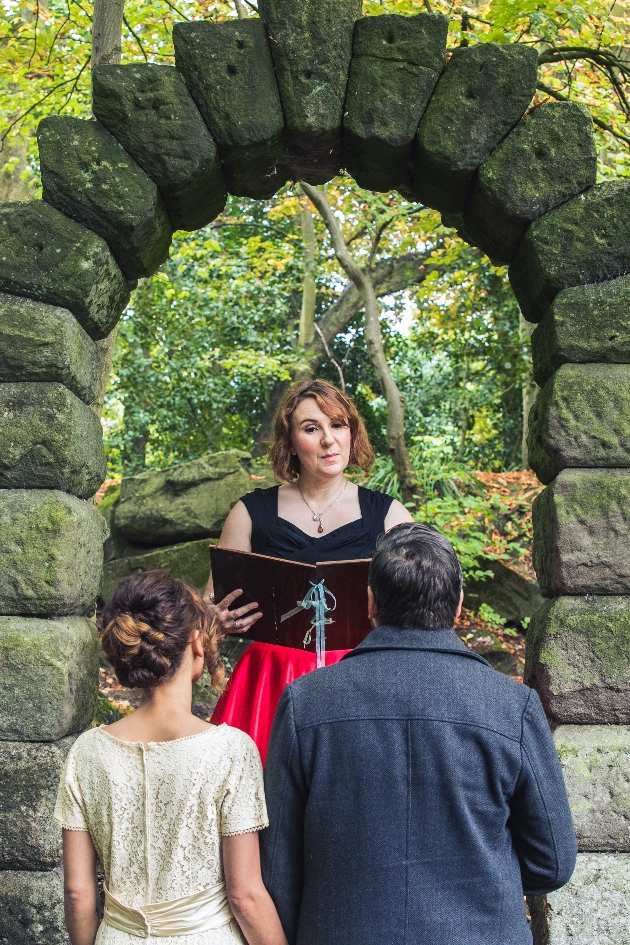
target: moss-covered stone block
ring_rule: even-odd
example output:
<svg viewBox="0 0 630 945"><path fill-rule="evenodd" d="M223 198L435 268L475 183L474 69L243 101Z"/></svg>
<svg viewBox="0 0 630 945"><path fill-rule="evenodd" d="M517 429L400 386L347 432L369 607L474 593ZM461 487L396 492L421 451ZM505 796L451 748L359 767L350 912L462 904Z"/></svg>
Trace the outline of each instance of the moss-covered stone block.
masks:
<svg viewBox="0 0 630 945"><path fill-rule="evenodd" d="M91 403L94 398L98 379L99 355L97 347L69 311L0 292L0 383L25 381L34 382L50 381L63 384L85 403Z"/></svg>
<svg viewBox="0 0 630 945"><path fill-rule="evenodd" d="M17 489L57 489L85 498L94 495L106 477L106 465L100 420L92 410L60 383L40 382L0 383L0 488Z"/></svg>
<svg viewBox="0 0 630 945"><path fill-rule="evenodd" d="M630 727L615 725L561 725L554 733L554 740L563 770L575 830L581 852L630 852Z"/></svg>
<svg viewBox="0 0 630 945"><path fill-rule="evenodd" d="M175 24L173 35L177 65L199 110L218 145L229 192L235 195L262 199L271 197L287 180L287 176L279 166L285 147L284 118L265 29L258 17L220 22L198 21Z"/></svg>
<svg viewBox="0 0 630 945"><path fill-rule="evenodd" d="M98 638L95 625L84 617L69 617L48 619L2 616L0 620L0 741L54 741L87 728L94 717L98 687Z"/></svg>
<svg viewBox="0 0 630 945"><path fill-rule="evenodd" d="M530 580L500 560L479 559L478 563L481 570L492 572L485 578L466 578L464 588L465 606L476 611L484 602L508 622L520 623L535 613L542 600L539 590L535 581Z"/></svg>
<svg viewBox="0 0 630 945"><path fill-rule="evenodd" d="M532 510L534 527L533 562L543 596L592 594L625 595L630 594L630 557L627 552L630 530L630 469L565 469L534 501Z"/></svg>
<svg viewBox="0 0 630 945"><path fill-rule="evenodd" d="M104 575L101 591L101 599L106 602L110 599L118 583L133 574L154 570L164 570L175 578L181 579L201 590L205 589L210 573L209 538L196 541L160 548L141 554L120 558L107 562L104 567Z"/></svg>
<svg viewBox="0 0 630 945"><path fill-rule="evenodd" d="M593 124L588 110L573 102L553 102L541 106L522 119L508 135L481 164L464 215L464 227L467 238L497 263L506 263L511 261L530 222L595 184L597 159L593 135Z"/></svg>
<svg viewBox="0 0 630 945"><path fill-rule="evenodd" d="M623 276L606 282L573 287L561 291L555 298L551 306L531 335L534 378L541 388L563 363L584 363L593 362L630 364L630 276Z"/></svg>
<svg viewBox="0 0 630 945"><path fill-rule="evenodd" d="M239 498L259 484L248 471L249 454L234 450L204 455L197 460L157 472L150 472L123 479L120 498L115 512L115 528L129 541L156 546L190 541L204 537L218 537L228 513Z"/></svg>
<svg viewBox="0 0 630 945"><path fill-rule="evenodd" d="M630 926L628 922L628 879L630 875L630 853L579 853L577 859L576 867L570 882L559 890L547 896L545 931L546 939L539 939L553 945L630 945Z"/></svg>
<svg viewBox="0 0 630 945"><path fill-rule="evenodd" d="M528 628L525 681L538 692L548 717L554 722L568 724L630 724L630 598L614 596L582 597L560 597L544 602L534 615Z"/></svg>
<svg viewBox="0 0 630 945"><path fill-rule="evenodd" d="M419 126L416 139L417 148L412 188L413 198L444 213L462 214L476 169L519 120L530 102L536 87L537 51L526 46L485 43L477 46L460 47L455 50L437 85Z"/></svg>
<svg viewBox="0 0 630 945"><path fill-rule="evenodd" d="M97 235L42 201L0 205L0 291L69 309L93 340L105 338L115 326L129 299L129 288L105 241Z"/></svg>
<svg viewBox="0 0 630 945"><path fill-rule="evenodd" d="M156 185L117 141L100 123L67 116L51 116L40 122L37 132L44 200L66 215L79 222L105 239L121 270L129 281L152 275L168 257L172 233L171 225Z"/></svg>
<svg viewBox="0 0 630 945"><path fill-rule="evenodd" d="M529 415L529 430L527 442L529 462L541 482L548 483L565 467L630 467L630 365L582 364L565 364L556 371L538 395Z"/></svg>
<svg viewBox="0 0 630 945"><path fill-rule="evenodd" d="M48 870L54 868L61 860L61 829L52 819L60 776L66 756L74 740L74 735L57 742L40 744L16 742L0 742L0 870L13 869Z"/></svg>
<svg viewBox="0 0 630 945"><path fill-rule="evenodd" d="M446 18L438 14L421 13L415 16L386 15L360 18L355 24L352 62L350 68L344 115L343 146L343 163L361 187L385 193L404 185L407 180L413 143L419 122L444 66L448 25Z"/></svg>
<svg viewBox="0 0 630 945"><path fill-rule="evenodd" d="M258 9L267 28L286 122L289 145L287 160L293 178L315 184L325 183L339 172L341 160L341 139L344 104L352 51L354 23L361 17L362 0L302 0L298 4L285 0L260 0Z"/></svg>
<svg viewBox="0 0 630 945"><path fill-rule="evenodd" d="M558 293L569 287L602 282L626 274L630 268L630 181L621 179L599 184L540 217L530 225L510 266L509 274L510 282L524 317L531 322L540 321Z"/></svg>
<svg viewBox="0 0 630 945"><path fill-rule="evenodd" d="M98 65L92 71L92 97L94 114L157 185L174 229L193 230L203 227L223 211L226 199L226 189L216 145L176 68L152 63L134 63L126 65Z"/></svg>
<svg viewBox="0 0 630 945"><path fill-rule="evenodd" d="M0 615L92 614L102 578L103 542L105 535L105 522L93 506L65 493L47 490L0 490Z"/></svg>
<svg viewBox="0 0 630 945"><path fill-rule="evenodd" d="M52 870L42 872L24 870L0 872L0 945L70 945L64 921L63 892L63 871L60 865Z"/></svg>

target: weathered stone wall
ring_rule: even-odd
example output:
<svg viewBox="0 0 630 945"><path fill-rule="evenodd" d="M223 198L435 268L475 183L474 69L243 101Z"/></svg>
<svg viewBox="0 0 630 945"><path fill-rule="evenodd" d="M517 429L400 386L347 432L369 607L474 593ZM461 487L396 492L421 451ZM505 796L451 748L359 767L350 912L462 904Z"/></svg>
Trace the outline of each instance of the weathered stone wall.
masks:
<svg viewBox="0 0 630 945"><path fill-rule="evenodd" d="M87 409L94 396L98 366L96 343L116 325L137 279L150 276L166 257L173 229L204 226L222 210L226 194L269 197L290 177L322 184L346 164L363 186L397 189L442 212L463 237L509 267L511 283L525 319L540 323L533 336L535 377L545 387L532 416L530 450L534 467L547 488L535 502L535 551L540 587L549 598L532 620L527 672L554 723L582 849L575 878L564 890L532 905L536 943L628 944L628 705L630 484L628 283L630 267L630 182L595 183L595 155L590 118L575 105L545 104L525 116L536 84L536 50L489 44L459 48L445 64L446 22L438 16L360 18L362 0L259 0L262 19L178 24L174 36L177 68L134 64L94 70L94 123L66 117L46 118L39 131L44 200L0 206L0 765L0 945L60 945L68 940L63 926L59 834L49 819L55 781L71 739L90 722L96 687L96 634L90 620L101 579L105 519L86 501L104 472L101 433ZM160 481L170 500L158 511L143 477L127 483L114 514L116 557L132 569L159 561L145 541L167 548L188 569L197 546L219 529L220 515L204 498L211 462L194 487L198 508L187 495L186 472L165 471ZM243 468L236 458L221 476L243 486Z"/></svg>

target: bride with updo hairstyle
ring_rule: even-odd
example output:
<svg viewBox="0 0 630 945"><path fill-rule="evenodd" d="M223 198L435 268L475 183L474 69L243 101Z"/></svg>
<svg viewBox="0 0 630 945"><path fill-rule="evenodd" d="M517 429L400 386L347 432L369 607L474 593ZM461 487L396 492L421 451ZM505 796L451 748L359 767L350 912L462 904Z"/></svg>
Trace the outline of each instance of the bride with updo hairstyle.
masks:
<svg viewBox="0 0 630 945"><path fill-rule="evenodd" d="M82 734L72 745L63 770L54 815L63 828L64 886L66 922L71 945L136 945L138 939L157 938L165 945L287 945L276 910L261 880L258 832L268 825L259 751L250 737L229 725L211 725L191 713L192 687L207 667L214 687L220 688L223 677L216 624L208 605L196 589L160 570L133 575L118 585L101 618L102 644L122 686L144 690L140 708L111 725L101 725ZM104 917L98 924L96 862L98 858L106 878Z"/></svg>

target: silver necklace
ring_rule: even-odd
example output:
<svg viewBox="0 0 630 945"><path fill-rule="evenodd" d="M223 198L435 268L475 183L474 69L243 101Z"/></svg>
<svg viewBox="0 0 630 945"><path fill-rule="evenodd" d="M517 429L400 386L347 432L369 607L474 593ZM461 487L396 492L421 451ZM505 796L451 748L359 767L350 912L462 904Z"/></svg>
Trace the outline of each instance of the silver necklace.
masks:
<svg viewBox="0 0 630 945"><path fill-rule="evenodd" d="M338 501L345 490L349 480L346 480L340 492L327 508L320 512L315 512L307 501L302 492L299 482L297 484L300 495L302 499L309 509L313 516L313 520L319 523L317 531L321 534L324 531L322 523L322 516Z"/></svg>

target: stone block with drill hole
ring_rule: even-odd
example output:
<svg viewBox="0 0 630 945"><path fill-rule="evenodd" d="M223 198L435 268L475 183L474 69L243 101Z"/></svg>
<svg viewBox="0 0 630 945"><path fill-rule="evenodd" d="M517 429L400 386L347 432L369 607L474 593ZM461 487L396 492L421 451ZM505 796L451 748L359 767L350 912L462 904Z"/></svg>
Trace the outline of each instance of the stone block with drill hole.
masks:
<svg viewBox="0 0 630 945"><path fill-rule="evenodd" d="M547 484L563 469L569 467L630 467L630 365L616 364L565 364L558 369L539 393L529 415L529 431L527 441L529 463L541 482Z"/></svg>
<svg viewBox="0 0 630 945"><path fill-rule="evenodd" d="M35 615L92 614L102 578L103 542L106 532L104 521L94 506L62 492L47 490L0 490L0 615Z"/></svg>
<svg viewBox="0 0 630 945"><path fill-rule="evenodd" d="M534 501L532 510L534 527L533 562L541 591L545 597L585 595L630 595L630 469L565 469Z"/></svg>
<svg viewBox="0 0 630 945"><path fill-rule="evenodd" d="M0 742L0 870L50 870L62 860L61 829L52 818L62 769L68 752L75 739L74 735L56 742L46 743Z"/></svg>
<svg viewBox="0 0 630 945"><path fill-rule="evenodd" d="M87 404L93 401L98 381L99 361L99 349L68 310L0 292L0 382L40 382L45 381L61 383Z"/></svg>
<svg viewBox="0 0 630 945"><path fill-rule="evenodd" d="M386 193L407 183L413 143L418 125L439 77L444 68L448 25L446 18L438 14L421 13L415 16L386 15L360 18L355 24L353 50L344 114L343 147L343 164L361 187Z"/></svg>
<svg viewBox="0 0 630 945"><path fill-rule="evenodd" d="M158 186L174 230L195 230L208 224L223 211L226 200L226 188L216 145L177 68L153 63L134 63L126 65L98 65L92 71L93 110L98 119Z"/></svg>
<svg viewBox="0 0 630 945"><path fill-rule="evenodd" d="M615 725L561 725L554 731L554 740L561 764L580 852L630 852L630 727Z"/></svg>
<svg viewBox="0 0 630 945"><path fill-rule="evenodd" d="M100 420L91 409L60 383L40 382L0 383L0 489L57 489L84 498L93 496L106 477L106 464Z"/></svg>
<svg viewBox="0 0 630 945"><path fill-rule="evenodd" d="M99 646L95 624L84 617L65 617L52 619L0 616L0 741L53 741L88 728L95 715L98 688Z"/></svg>
<svg viewBox="0 0 630 945"><path fill-rule="evenodd" d="M338 175L341 162L341 138L345 96L352 53L354 23L361 18L362 0L302 0L297 4L289 0L259 0L259 13L267 28L286 122L289 146L288 163L293 178L320 185Z"/></svg>
<svg viewBox="0 0 630 945"><path fill-rule="evenodd" d="M481 164L464 215L464 228L467 238L497 263L506 263L511 261L530 222L595 184L597 167L597 158L593 135L593 124L589 111L575 102L552 102L538 107L520 121L510 133Z"/></svg>
<svg viewBox="0 0 630 945"><path fill-rule="evenodd" d="M558 293L569 287L603 282L625 274L630 270L630 180L620 179L599 184L540 217L530 225L510 266L509 275L511 285L525 319L531 322L540 322Z"/></svg>
<svg viewBox="0 0 630 945"><path fill-rule="evenodd" d="M600 853L578 853L576 868L570 882L565 887L547 896L547 938L540 941L550 945L630 945L630 929L628 899L628 891L630 880L630 854Z"/></svg>
<svg viewBox="0 0 630 945"><path fill-rule="evenodd" d="M271 197L288 179L279 167L285 148L284 118L264 24L258 18L213 23L207 20L175 24L173 35L177 66L218 147L229 192L235 195L262 199Z"/></svg>
<svg viewBox="0 0 630 945"><path fill-rule="evenodd" d="M416 139L417 149L412 189L413 198L446 214L461 214L477 168L519 120L530 103L536 87L537 65L537 51L524 46L486 43L480 45L456 48L436 87L419 126Z"/></svg>
<svg viewBox="0 0 630 945"><path fill-rule="evenodd" d="M536 689L548 717L555 723L584 725L591 724L630 724L630 596L581 596L577 597L558 597L542 604L531 619L527 632L526 683Z"/></svg>
<svg viewBox="0 0 630 945"><path fill-rule="evenodd" d="M105 338L116 325L129 299L129 287L106 243L102 238L42 201L0 205L0 291L69 309L93 340Z"/></svg>
<svg viewBox="0 0 630 945"><path fill-rule="evenodd" d="M572 287L560 292L539 324L533 331L531 339L534 376L537 384L542 387L555 371L564 363L584 363L593 362L630 364L630 276L622 276L605 282Z"/></svg>
<svg viewBox="0 0 630 945"><path fill-rule="evenodd" d="M63 871L60 866L46 872L21 870L0 872L0 945L69 945L69 938L66 930L64 916Z"/></svg>
<svg viewBox="0 0 630 945"><path fill-rule="evenodd" d="M126 279L133 280L151 276L168 257L172 233L172 228L156 185L101 123L67 116L52 116L41 120L37 131L44 200L66 215L76 220L105 239Z"/></svg>

